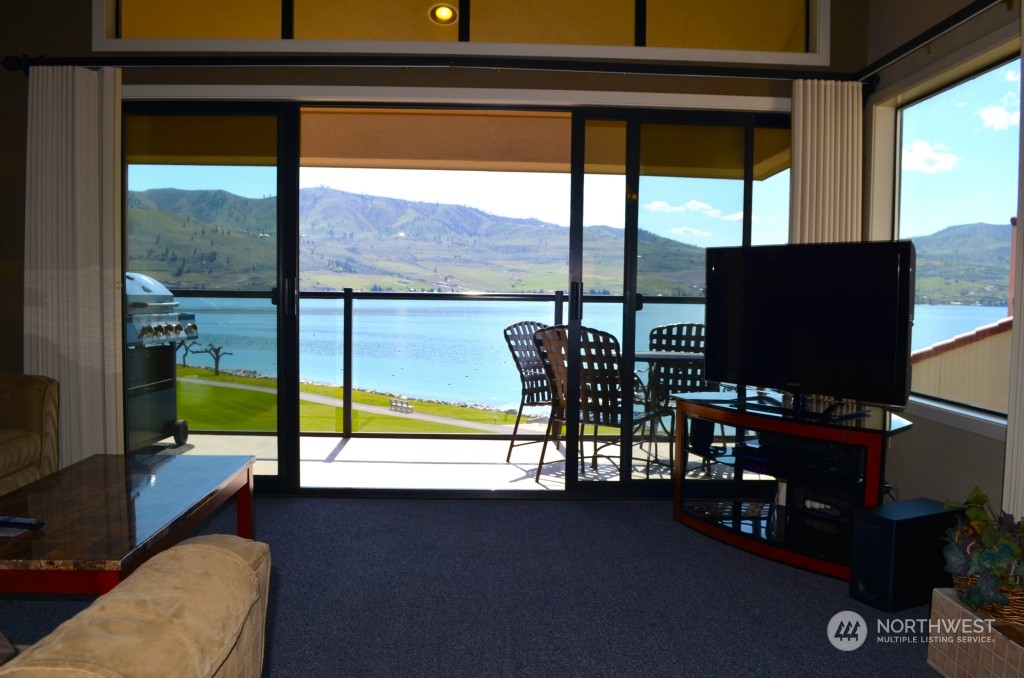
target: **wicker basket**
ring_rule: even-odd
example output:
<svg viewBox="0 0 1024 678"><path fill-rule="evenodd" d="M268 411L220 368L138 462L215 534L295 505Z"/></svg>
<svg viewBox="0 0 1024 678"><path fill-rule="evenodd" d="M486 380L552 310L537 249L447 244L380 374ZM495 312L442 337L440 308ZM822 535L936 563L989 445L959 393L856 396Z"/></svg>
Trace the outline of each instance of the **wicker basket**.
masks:
<svg viewBox="0 0 1024 678"><path fill-rule="evenodd" d="M1007 586L1000 586L1000 592L1011 601L1008 605L988 604L976 609L998 620L1018 624L1024 624L1024 590ZM958 596L962 598L963 594L973 586L977 580L977 576L966 576L954 575L953 580Z"/></svg>

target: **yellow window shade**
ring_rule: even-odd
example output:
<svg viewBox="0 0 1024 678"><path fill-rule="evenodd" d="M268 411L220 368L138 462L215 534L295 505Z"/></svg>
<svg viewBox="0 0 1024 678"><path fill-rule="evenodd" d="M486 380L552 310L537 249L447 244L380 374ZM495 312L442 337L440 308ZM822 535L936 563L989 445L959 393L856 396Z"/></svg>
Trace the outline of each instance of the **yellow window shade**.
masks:
<svg viewBox="0 0 1024 678"><path fill-rule="evenodd" d="M808 24L806 0L774 0L768 3L761 0L736 0L730 3L719 0L647 0L646 45L652 47L788 52L806 52Z"/></svg>
<svg viewBox="0 0 1024 678"><path fill-rule="evenodd" d="M127 117L125 124L125 152L127 164L243 165L273 166L277 164L277 119L270 116L238 116L234 115L214 116L157 116L136 115Z"/></svg>
<svg viewBox="0 0 1024 678"><path fill-rule="evenodd" d="M754 180L761 180L766 179L777 173L790 168L792 161L792 137L790 129L777 129L757 128L754 134Z"/></svg>
<svg viewBox="0 0 1024 678"><path fill-rule="evenodd" d="M120 0L121 38L179 39L280 39L282 34L282 8L280 0Z"/></svg>
<svg viewBox="0 0 1024 678"><path fill-rule="evenodd" d="M560 172L570 172L571 116L563 112L306 108L301 113L301 165L309 167L357 167L380 168ZM646 124L641 136L641 172L646 175L680 177L742 179L744 175L744 131L742 127ZM586 131L585 173L618 174L625 172L626 148L625 122L619 121L588 121ZM790 166L790 131L786 129L757 129L754 140L754 179L764 179Z"/></svg>
<svg viewBox="0 0 1024 678"><path fill-rule="evenodd" d="M472 42L619 46L631 46L635 44L635 13L634 0L606 0L597 6L592 0L517 0L513 2L477 2L472 5L470 36Z"/></svg>
<svg viewBox="0 0 1024 678"><path fill-rule="evenodd" d="M365 40L394 41L458 41L458 20L450 24L441 25L431 20L428 15L429 8L439 3L435 0L377 0L359 3L330 0L294 0L294 38L299 39ZM458 1L448 2L458 11Z"/></svg>
<svg viewBox="0 0 1024 678"><path fill-rule="evenodd" d="M608 121L596 120L586 122L584 174L625 174L626 168L626 123L622 121Z"/></svg>
<svg viewBox="0 0 1024 678"><path fill-rule="evenodd" d="M570 167L571 123L569 114L557 112L473 111L390 109L314 109L303 109L301 117L301 162L302 166L561 172L568 172Z"/></svg>
<svg viewBox="0 0 1024 678"><path fill-rule="evenodd" d="M744 130L740 127L699 126L689 125L660 125L652 124L643 126L641 138L641 174L649 176L657 176L726 179L742 179L744 175ZM754 180L763 179L789 166L790 156L790 133L788 129L778 130L758 129L755 134L754 153Z"/></svg>

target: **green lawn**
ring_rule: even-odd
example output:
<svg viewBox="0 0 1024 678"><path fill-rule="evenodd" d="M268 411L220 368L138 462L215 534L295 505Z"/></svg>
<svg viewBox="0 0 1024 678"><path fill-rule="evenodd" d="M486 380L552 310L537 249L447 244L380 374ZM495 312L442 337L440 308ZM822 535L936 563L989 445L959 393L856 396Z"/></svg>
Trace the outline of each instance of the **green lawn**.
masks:
<svg viewBox="0 0 1024 678"><path fill-rule="evenodd" d="M190 430L245 431L272 431L276 429L276 394L262 391L225 387L226 383L276 390L277 384L275 379L224 374L214 376L212 369L178 365L177 369L178 381L178 417L188 421ZM353 411L353 430L365 432L406 433L479 433L478 430L450 424L432 422L373 412L357 410ZM414 400L409 400L415 412L478 423L511 425L514 421L514 413ZM343 408L305 401L300 406L301 431L316 432L336 432L342 429ZM363 391L353 391L354 403L389 408L389 396ZM302 383L301 392L341 399L343 394L340 387ZM182 380L183 377L202 379L202 384Z"/></svg>

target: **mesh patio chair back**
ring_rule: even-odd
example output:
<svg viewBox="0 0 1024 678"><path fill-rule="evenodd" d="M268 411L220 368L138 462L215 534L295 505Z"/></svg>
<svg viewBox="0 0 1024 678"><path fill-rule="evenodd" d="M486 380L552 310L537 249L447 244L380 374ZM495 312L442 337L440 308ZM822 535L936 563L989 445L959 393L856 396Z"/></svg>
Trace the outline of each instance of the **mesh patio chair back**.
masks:
<svg viewBox="0 0 1024 678"><path fill-rule="evenodd" d="M668 464L673 464L674 445L675 410L669 396L674 393L689 393L713 390L705 380L703 359L689 361L662 361L652 363L647 384L648 409L656 411L657 415L652 422L652 440L656 440L660 429L668 441ZM705 326L700 323L674 323L653 328L649 334L649 349L653 351L669 351L685 353L703 354L705 349ZM691 440L708 438L706 447L710 449L710 432L706 422L701 421L691 427ZM655 450L655 461L660 462L656 445L652 444Z"/></svg>
<svg viewBox="0 0 1024 678"><path fill-rule="evenodd" d="M671 423L667 427L661 422L662 428L669 433L671 441L675 423L675 414L668 394L713 391L718 391L718 384L708 382L705 378L703 360L690 362L675 361L659 364L653 369L649 380L651 397L660 413L660 417L667 417ZM649 349L654 350L664 350L703 354L705 350L705 325L698 323L679 323L653 328L649 336ZM714 445L714 424L708 420L691 419L689 432L690 452L702 457L704 469L725 452L724 447ZM672 463L673 447L670 442L668 462ZM725 432L723 425L721 432L724 440Z"/></svg>
<svg viewBox="0 0 1024 678"><path fill-rule="evenodd" d="M603 425L618 427L621 422L622 405L621 358L618 340L610 333L590 328L581 327L580 404L581 419L584 424ZM629 395L632 399L632 388Z"/></svg>
<svg viewBox="0 0 1024 678"><path fill-rule="evenodd" d="M669 362L659 363L650 377L649 383L655 391L656 399L660 402L664 401L670 393L698 392L707 390L704 375L703 360L689 362ZM699 323L679 323L656 327L651 330L649 336L649 350L654 350L704 354L705 326Z"/></svg>
<svg viewBox="0 0 1024 678"><path fill-rule="evenodd" d="M555 326L538 329L532 337L536 352L540 360L549 383L549 388L552 398L552 405L547 429L545 434L535 478L539 482L545 459L546 448L550 439L566 422L567 379L568 375L568 335L566 326Z"/></svg>
<svg viewBox="0 0 1024 678"><path fill-rule="evenodd" d="M581 439L585 425L593 426L594 434L593 440L594 448L591 465L596 468L599 449L604 446L598 442L598 426L621 428L622 422L623 389L621 379L621 355L618 340L610 333L582 326L580 341L579 407ZM564 325L542 329L534 335L539 354L547 371L555 399L552 422L566 423L566 406L568 398L568 369L569 349L568 330ZM634 412L634 426L651 416L649 412ZM543 467L547 436L537 471L538 481ZM584 456L581 449L580 459L582 472ZM632 385L627 394L632 401Z"/></svg>
<svg viewBox="0 0 1024 678"><path fill-rule="evenodd" d="M547 326L536 321L521 321L504 328L504 337L517 369L521 384L521 400L518 410L508 451L506 462L510 462L512 452L515 446L528 443L517 443L516 440L524 409L528 406L551 406L554 402L547 373L539 355L534 340L534 334Z"/></svg>

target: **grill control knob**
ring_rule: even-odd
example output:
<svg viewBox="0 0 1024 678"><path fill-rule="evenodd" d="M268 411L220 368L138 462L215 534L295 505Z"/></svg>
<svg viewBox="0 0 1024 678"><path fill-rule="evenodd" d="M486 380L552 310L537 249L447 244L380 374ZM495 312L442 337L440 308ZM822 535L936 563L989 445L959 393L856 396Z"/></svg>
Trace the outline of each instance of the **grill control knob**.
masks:
<svg viewBox="0 0 1024 678"><path fill-rule="evenodd" d="M145 325L140 329L139 334L140 338L147 338L154 335L155 331L153 327L149 325Z"/></svg>
<svg viewBox="0 0 1024 678"><path fill-rule="evenodd" d="M188 323L185 328L185 332L188 334L197 334L198 330L196 323Z"/></svg>

